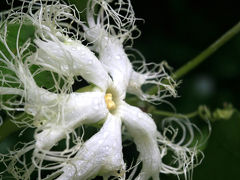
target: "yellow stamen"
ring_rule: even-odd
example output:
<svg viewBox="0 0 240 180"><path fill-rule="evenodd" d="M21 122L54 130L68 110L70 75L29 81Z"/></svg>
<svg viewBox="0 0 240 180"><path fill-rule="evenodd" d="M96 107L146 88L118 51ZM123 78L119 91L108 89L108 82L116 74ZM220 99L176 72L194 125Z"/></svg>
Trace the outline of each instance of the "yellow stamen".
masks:
<svg viewBox="0 0 240 180"><path fill-rule="evenodd" d="M114 101L113 100L112 94L110 93L106 93L105 98L105 100L108 110L114 110L116 107L116 105Z"/></svg>

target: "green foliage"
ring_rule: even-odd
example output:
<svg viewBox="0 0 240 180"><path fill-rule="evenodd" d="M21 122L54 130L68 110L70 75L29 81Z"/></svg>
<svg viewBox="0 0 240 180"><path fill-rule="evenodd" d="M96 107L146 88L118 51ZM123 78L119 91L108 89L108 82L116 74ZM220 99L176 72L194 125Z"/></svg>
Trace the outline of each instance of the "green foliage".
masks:
<svg viewBox="0 0 240 180"><path fill-rule="evenodd" d="M85 14L86 11L85 11L88 0L64 0L66 1L73 5L75 5L78 10L81 14L81 20L85 20L86 16L86 12Z"/></svg>
<svg viewBox="0 0 240 180"><path fill-rule="evenodd" d="M9 48L16 56L17 48L16 50L17 44L16 41L18 32L20 29L19 44L17 45L21 46L28 40L32 40L30 41L33 42L35 31L35 27L29 24L24 24L21 26L18 24L8 24L7 37L6 41ZM42 71L42 72L38 74L34 77L36 81L37 84L41 87L47 88L52 88L54 85L54 81L50 72L46 71ZM10 60L12 58L11 56L2 42L0 42L0 49L5 56ZM3 74L8 74L15 77L15 73L5 68L2 62L0 62L0 65L3 66L0 71ZM38 68L39 70L39 66L34 65L30 67L30 72L35 72ZM31 45L27 51L35 52L35 48ZM1 29L1 33L3 33L3 29ZM12 84L13 87L17 85ZM0 77L1 75L1 73L0 72Z"/></svg>
<svg viewBox="0 0 240 180"><path fill-rule="evenodd" d="M12 51L15 52L16 52L16 42L17 36L20 26L19 24L8 24L7 39L7 43ZM19 43L20 46L24 44L29 38L32 39L34 38L34 34L35 30L34 26L26 24L23 24L20 30ZM2 50L3 46L2 43L0 46ZM1 33L3 30L4 29L1 29Z"/></svg>
<svg viewBox="0 0 240 180"><path fill-rule="evenodd" d="M22 45L29 39L33 39L34 37L34 32L35 30L33 26L29 25L22 25L21 28L19 30L20 26L19 24L8 24L7 34L7 38L6 41L7 45L11 51L12 53L16 54L17 50L18 49L16 49L19 44L20 47ZM0 41L0 50L6 57L6 58L10 59L12 58L9 52L4 44ZM3 74L9 74L13 76L15 75L15 73L5 68L2 67L6 66L0 61L0 65L2 66L0 72L0 76ZM2 39L3 37L4 30L5 30L3 26L1 30L0 28L0 35ZM17 35L19 31L20 30L20 33L19 39L18 41L18 45L17 46L16 38L17 40ZM0 53L0 58L5 58L1 55Z"/></svg>
<svg viewBox="0 0 240 180"><path fill-rule="evenodd" d="M240 154L239 156L240 148L240 111L236 111L228 121L219 121L213 124L213 128L212 133L208 142L208 144L204 152L205 153L205 157L201 165L195 169L194 176L196 177L192 179L202 180L207 179L211 180L216 179L218 180L235 179L239 177L240 161Z"/></svg>

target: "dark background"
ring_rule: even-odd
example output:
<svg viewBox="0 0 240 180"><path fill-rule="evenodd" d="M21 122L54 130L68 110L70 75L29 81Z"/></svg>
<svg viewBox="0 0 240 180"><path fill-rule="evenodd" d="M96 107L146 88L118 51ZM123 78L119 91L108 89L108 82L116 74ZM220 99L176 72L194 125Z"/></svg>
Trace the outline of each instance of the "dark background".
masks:
<svg viewBox="0 0 240 180"><path fill-rule="evenodd" d="M137 24L142 33L141 37L135 40L134 47L141 51L147 60L158 62L165 60L176 70L188 61L197 55L217 39L240 20L239 6L237 0L203 0L199 1L189 0L149 0L145 1L131 0L137 17L144 18L145 22L139 21ZM196 110L200 104L204 104L213 110L218 107L222 107L225 102L232 103L236 109L240 110L240 87L239 83L240 77L240 35L238 35L229 42L202 64L182 78L182 83L178 89L179 98L173 99L168 99L176 108L179 113L188 113ZM231 121L224 121L213 123L213 130L207 146L204 152L206 156L202 164L198 167L194 169L194 180L214 180L239 179L240 171L240 117L238 113L235 113ZM0 1L0 10L5 9L4 0ZM162 179L176 179L176 177L167 176L163 176ZM158 108L166 108L164 104Z"/></svg>
<svg viewBox="0 0 240 180"><path fill-rule="evenodd" d="M133 0L132 2L135 10L136 16L144 19L146 23L139 23L139 27L142 32L141 37L135 41L135 47L142 52L147 60L158 62L165 60L176 70L188 61L197 55L217 39L240 20L239 6L237 0L232 0L228 1L224 0L203 0L199 1L189 0L165 0L153 1L155 0L141 1ZM240 110L240 98L239 94L240 90L240 34L238 34L208 59L195 69L182 78L182 82L178 89L179 98L169 100L176 108L179 113L188 113L196 110L199 105L205 104L212 110L218 107L222 107L225 102L233 104L236 109ZM240 117L238 113L235 113L232 119L228 121L221 121L212 124L213 130L204 153L205 157L202 164L194 169L194 173L193 180L222 180L231 179L235 180L239 179L240 171ZM170 176L162 176L162 179L177 179ZM163 104L160 108L166 108Z"/></svg>
<svg viewBox="0 0 240 180"><path fill-rule="evenodd" d="M141 37L135 41L135 47L139 49L145 56L148 61L157 61L166 60L175 70L197 55L217 39L240 20L240 15L237 1L212 0L210 1L205 0L201 1L183 0L161 0L157 1L151 0L142 2L134 0L132 1L136 16L144 19L145 23L139 22L139 27L142 32ZM238 35L213 55L206 61L194 70L182 78L183 82L178 89L179 95L182 97L172 101L179 111L193 111L200 104L207 104L211 107L221 106L223 102L232 102L238 109L240 104L240 97L237 92L240 92L240 85L238 85L240 74L239 68L240 66L240 36Z"/></svg>

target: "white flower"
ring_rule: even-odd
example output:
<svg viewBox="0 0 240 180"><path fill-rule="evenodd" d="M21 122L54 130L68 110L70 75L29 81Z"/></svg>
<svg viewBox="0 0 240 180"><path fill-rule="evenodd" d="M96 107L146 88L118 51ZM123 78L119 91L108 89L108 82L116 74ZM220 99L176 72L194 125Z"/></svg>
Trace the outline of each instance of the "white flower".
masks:
<svg viewBox="0 0 240 180"><path fill-rule="evenodd" d="M11 60L4 56L0 59L8 69L14 72L16 77L10 77L20 85L18 88L4 86L0 88L0 95L14 94L23 98L19 103L25 107L18 109L34 116L33 124L37 127L35 134L35 143L27 149L33 149L32 165L23 176L27 178L34 168L38 168L38 178L41 179L41 170L56 169L52 176L59 175L58 180L79 179L88 179L100 175L106 179L111 176L125 177L125 165L123 160L121 127L124 126L136 145L139 155L138 163L142 163L142 169L136 179L146 180L150 178L154 180L159 180L159 173L169 173L176 174L185 173L194 166L194 159L197 154L197 150L188 148L192 141L182 148L183 141L175 144L175 139L170 140L159 132L152 118L137 107L131 106L125 102L126 93L132 93L147 101L154 103L162 102L163 98L171 95L176 96L174 88L176 84L174 82L164 69L164 64L154 66L150 71L148 65L143 60L139 69L135 72L122 44L129 39L133 39L131 33L135 28L135 18L130 1L117 0L117 9L113 10L108 1L100 0L90 0L87 9L87 25L74 16L75 10L57 0L50 1L40 1L40 7L36 0L29 2L27 13L20 13L21 17L12 17L13 21L23 18L27 22L31 21L36 28L36 38L34 42L37 48L36 53L25 56L23 51L19 51L16 56L9 50L12 55ZM72 92L68 85L59 92L51 92L39 87L35 82L33 75L29 69L33 64L38 65L44 70L56 73L59 77L69 81L70 86L74 81L74 77L80 76L95 86L88 92ZM102 129L84 143L77 141L75 146L70 147L70 134L74 134L76 140L81 140L81 135L76 133L75 129L85 124L93 124L99 122L104 122ZM143 84L152 84L157 86L158 91L157 95L149 95L141 90ZM169 148L173 153L174 161L178 161L178 167L174 167L175 163L167 165L163 162L163 157L167 155ZM71 37L71 30L85 37L92 46L85 46L81 41ZM66 149L61 152L52 151L52 147L65 138L66 140ZM77 29L68 27L62 20L71 19L73 23L83 27L84 33ZM19 108L7 103L1 107L7 110ZM53 166L43 166L44 161L53 162ZM96 18L94 12L96 5L100 8ZM8 47L5 39L1 38L0 40ZM193 136L191 126L188 126L190 130L190 136ZM22 47L25 51L30 43ZM7 84L3 77L0 82ZM92 52L98 53L98 57ZM21 152L17 157L22 156ZM55 86L59 86L58 81Z"/></svg>

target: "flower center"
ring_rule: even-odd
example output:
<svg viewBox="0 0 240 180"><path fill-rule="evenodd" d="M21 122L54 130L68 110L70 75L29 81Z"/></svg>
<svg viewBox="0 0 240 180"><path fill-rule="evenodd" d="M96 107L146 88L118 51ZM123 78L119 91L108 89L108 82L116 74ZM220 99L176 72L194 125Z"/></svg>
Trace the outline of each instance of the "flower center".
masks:
<svg viewBox="0 0 240 180"><path fill-rule="evenodd" d="M116 105L114 101L113 102L113 97L111 93L106 93L105 98L104 96L106 104L109 111L111 111L115 109L116 107Z"/></svg>

